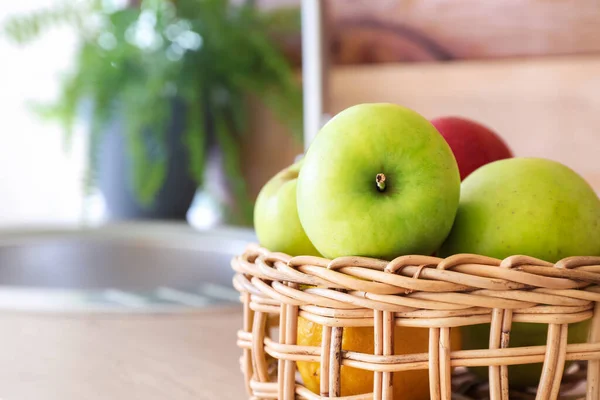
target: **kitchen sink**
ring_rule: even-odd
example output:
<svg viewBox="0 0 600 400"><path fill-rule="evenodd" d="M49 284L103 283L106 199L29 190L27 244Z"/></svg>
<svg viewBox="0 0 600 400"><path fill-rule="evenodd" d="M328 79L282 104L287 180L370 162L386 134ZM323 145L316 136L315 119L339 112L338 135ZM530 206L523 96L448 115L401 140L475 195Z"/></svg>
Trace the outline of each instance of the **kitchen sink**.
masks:
<svg viewBox="0 0 600 400"><path fill-rule="evenodd" d="M27 230L4 231L0 233L0 310L59 311L116 311L151 312L194 311L237 304L238 295L231 283L233 272L230 267L230 258L241 251L256 238L252 230L228 227L197 231L185 224L171 223L123 223L104 226L99 228L43 231Z"/></svg>

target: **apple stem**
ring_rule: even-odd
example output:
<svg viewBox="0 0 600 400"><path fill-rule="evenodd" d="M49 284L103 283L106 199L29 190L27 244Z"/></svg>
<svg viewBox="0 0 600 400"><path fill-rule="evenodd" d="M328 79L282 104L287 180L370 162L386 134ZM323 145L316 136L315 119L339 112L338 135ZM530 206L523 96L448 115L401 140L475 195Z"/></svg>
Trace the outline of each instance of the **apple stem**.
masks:
<svg viewBox="0 0 600 400"><path fill-rule="evenodd" d="M384 174L382 173L380 173L376 175L376 183L378 191L382 192L385 190L386 186L386 178Z"/></svg>

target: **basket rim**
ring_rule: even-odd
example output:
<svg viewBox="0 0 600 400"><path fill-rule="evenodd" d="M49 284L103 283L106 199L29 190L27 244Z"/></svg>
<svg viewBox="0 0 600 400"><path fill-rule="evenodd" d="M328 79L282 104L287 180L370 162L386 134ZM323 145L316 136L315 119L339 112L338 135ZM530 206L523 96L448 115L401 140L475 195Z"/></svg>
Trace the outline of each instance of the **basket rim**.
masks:
<svg viewBox="0 0 600 400"><path fill-rule="evenodd" d="M244 253L233 258L232 267L236 272L233 284L238 291L252 295L255 309L272 312L282 303L300 307L300 314L317 323L328 326L373 326L372 311L393 312L398 326L433 327L449 327L491 322L493 309L510 310L514 322L549 323L575 323L591 318L595 302L600 302L600 257L568 257L554 264L528 256L517 255L501 260L474 254L459 254L444 258L416 255L402 256L390 261L364 257L340 257L332 260L313 256L292 256L272 251L251 243Z"/></svg>

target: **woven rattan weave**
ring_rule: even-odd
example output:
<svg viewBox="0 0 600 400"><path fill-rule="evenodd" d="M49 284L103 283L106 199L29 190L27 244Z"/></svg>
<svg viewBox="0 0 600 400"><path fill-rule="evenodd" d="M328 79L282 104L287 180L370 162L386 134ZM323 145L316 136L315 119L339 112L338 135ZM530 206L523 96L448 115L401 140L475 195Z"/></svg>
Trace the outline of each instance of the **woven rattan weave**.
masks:
<svg viewBox="0 0 600 400"><path fill-rule="evenodd" d="M526 256L515 256L500 260L477 255L461 254L444 259L427 256L403 256L390 261L359 257L343 257L332 260L309 256L293 257L251 245L244 253L231 261L235 272L234 285L240 293L244 309L243 327L238 333L238 344L243 350L241 365L250 399L321 399L340 398L340 366L345 365L375 372L373 393L343 398L350 399L391 399L393 390L391 377L393 373L412 369L427 369L429 373L430 398L449 400L452 396L452 367L489 366L489 397L494 400L514 398L510 393L507 365L544 362L543 372L535 399L559 399L564 366L567 360L587 360L587 399L600 399L600 257L571 257L553 264ZM491 322L489 349L450 351L450 328ZM392 338L396 325L429 328L429 352L420 354L394 355ZM531 322L549 325L546 346L526 347L508 347L512 322ZM341 350L343 328L373 326L375 338L374 355ZM318 347L296 345L298 315L324 326L322 345ZM296 361L320 362L321 394L315 394L304 387L296 375ZM588 343L567 344L567 324L592 319ZM267 322L278 315L275 326Z"/></svg>

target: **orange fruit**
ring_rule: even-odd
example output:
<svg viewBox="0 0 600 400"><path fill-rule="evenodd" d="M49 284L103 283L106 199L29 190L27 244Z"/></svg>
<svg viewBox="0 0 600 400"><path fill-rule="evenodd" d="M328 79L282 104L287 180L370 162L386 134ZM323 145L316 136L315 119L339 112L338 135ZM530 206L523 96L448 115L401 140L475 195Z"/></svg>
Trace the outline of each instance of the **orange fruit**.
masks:
<svg viewBox="0 0 600 400"><path fill-rule="evenodd" d="M397 372L393 374L394 399L424 400L429 399L429 388L428 369ZM425 328L397 327L395 329L394 346L396 355L428 352L429 330ZM341 366L341 396L348 396L369 393L373 391L374 372L345 366ZM374 354L374 329L370 327L358 327L356 328L344 328L342 339L342 349L345 350L370 354ZM309 346L320 346L322 338L322 325L307 320L299 316L298 321L298 345ZM306 387L314 393L320 393L320 363L312 362L297 362L298 369ZM458 349L460 345L459 329L452 329L451 334L451 349Z"/></svg>

